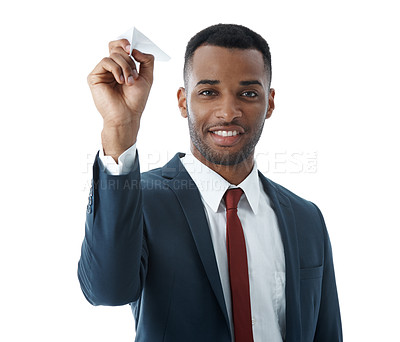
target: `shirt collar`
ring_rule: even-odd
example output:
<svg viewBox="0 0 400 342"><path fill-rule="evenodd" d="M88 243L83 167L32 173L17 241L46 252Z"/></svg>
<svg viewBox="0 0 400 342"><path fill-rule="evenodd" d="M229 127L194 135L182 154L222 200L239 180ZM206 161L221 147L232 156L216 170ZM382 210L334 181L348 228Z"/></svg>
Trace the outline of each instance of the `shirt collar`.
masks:
<svg viewBox="0 0 400 342"><path fill-rule="evenodd" d="M203 199L214 212L218 211L222 199L227 189L232 188L240 187L243 191L248 202L254 214L257 214L259 202L260 190L260 183L258 175L256 162L255 162L252 170L248 176L237 186L231 184L217 173L202 163L190 153L188 153L180 160L195 183Z"/></svg>

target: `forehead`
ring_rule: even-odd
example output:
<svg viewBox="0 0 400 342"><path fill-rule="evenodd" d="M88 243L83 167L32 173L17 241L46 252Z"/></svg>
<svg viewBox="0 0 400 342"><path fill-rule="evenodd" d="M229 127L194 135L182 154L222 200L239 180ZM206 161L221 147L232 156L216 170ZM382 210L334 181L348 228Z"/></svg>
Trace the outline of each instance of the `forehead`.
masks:
<svg viewBox="0 0 400 342"><path fill-rule="evenodd" d="M205 45L197 48L193 56L191 64L191 68L189 68L189 78L193 81L201 79L229 80L240 78L240 81L251 79L258 79L266 82L268 77L262 53L255 49L241 49L233 48L233 49L216 46Z"/></svg>

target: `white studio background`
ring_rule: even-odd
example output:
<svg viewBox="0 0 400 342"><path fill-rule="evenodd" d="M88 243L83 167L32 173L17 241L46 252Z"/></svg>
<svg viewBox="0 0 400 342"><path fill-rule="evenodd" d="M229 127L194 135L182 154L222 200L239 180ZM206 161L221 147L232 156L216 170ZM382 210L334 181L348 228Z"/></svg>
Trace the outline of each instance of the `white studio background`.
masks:
<svg viewBox="0 0 400 342"><path fill-rule="evenodd" d="M0 308L2 319L0 341L134 341L134 321L129 307L93 307L87 303L80 290L76 272L84 230L85 211L91 176L91 164L100 144L101 118L94 107L85 77L107 53L108 43L134 24L172 57L169 63L156 63L154 86L143 118L138 144L143 170L162 165L178 151L186 151L189 145L186 121L180 117L176 102L176 91L182 84L182 70L184 49L189 38L207 26L221 22L243 24L263 35L270 44L273 70L272 86L276 89L276 111L267 123L257 150L258 166L267 176L317 204L324 214L332 241L345 341L392 341L398 338L399 276L399 199L399 106L400 53L398 39L400 28L395 1L213 1L209 2L171 1L39 1L11 1L0 5L1 65L0 137L1 157L1 221L0 252L1 274Z"/></svg>

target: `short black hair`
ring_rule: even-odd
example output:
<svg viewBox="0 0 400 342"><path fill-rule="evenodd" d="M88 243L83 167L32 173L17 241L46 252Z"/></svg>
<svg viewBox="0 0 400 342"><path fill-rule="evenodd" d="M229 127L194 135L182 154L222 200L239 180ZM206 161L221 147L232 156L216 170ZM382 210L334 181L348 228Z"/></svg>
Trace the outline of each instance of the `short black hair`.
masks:
<svg viewBox="0 0 400 342"><path fill-rule="evenodd" d="M204 29L191 38L187 45L185 54L184 69L184 80L187 85L187 75L194 53L198 47L205 45L209 45L228 48L249 49L256 49L262 53L266 69L269 76L269 86L271 83L272 72L271 63L271 56L269 46L266 40L259 34L244 26L235 24L217 24Z"/></svg>

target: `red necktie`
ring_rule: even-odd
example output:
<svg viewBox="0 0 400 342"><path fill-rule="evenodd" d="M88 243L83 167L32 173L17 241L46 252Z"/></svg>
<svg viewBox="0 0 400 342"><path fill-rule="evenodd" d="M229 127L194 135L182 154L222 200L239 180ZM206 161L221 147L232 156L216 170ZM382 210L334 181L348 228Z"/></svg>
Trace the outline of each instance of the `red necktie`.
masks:
<svg viewBox="0 0 400 342"><path fill-rule="evenodd" d="M231 291L233 319L234 326L235 342L252 342L253 340L250 295L247 258L245 240L241 223L237 214L237 205L243 192L239 187L234 189L228 189L225 195L225 199L227 218L227 249L229 270Z"/></svg>

